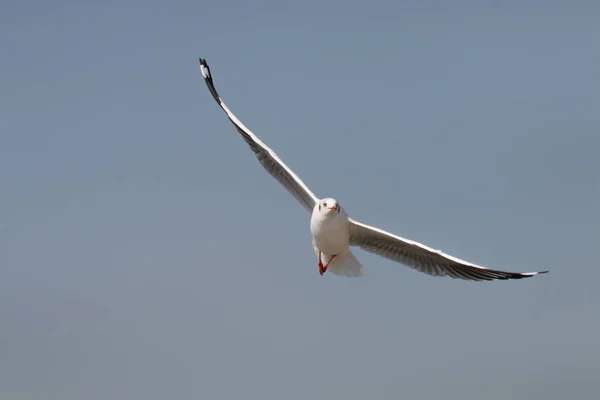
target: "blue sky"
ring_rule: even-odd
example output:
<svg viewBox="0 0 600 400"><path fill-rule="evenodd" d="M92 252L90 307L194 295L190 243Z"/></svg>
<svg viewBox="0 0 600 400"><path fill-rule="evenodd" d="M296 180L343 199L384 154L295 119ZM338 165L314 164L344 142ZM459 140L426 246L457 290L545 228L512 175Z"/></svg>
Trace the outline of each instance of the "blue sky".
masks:
<svg viewBox="0 0 600 400"><path fill-rule="evenodd" d="M366 398L459 399L535 399L594 398L600 373L599 260L600 130L600 7L592 2L452 2L295 2L58 2L3 3L0 15L0 194L0 394L6 399L162 399L166 398L247 399ZM550 274L521 281L474 283L428 276L357 250L356 254L370 273L364 280L319 275L310 239L308 214L262 168L211 97L198 70L198 56L208 59L218 89L231 109L321 197L334 196L354 218L486 266L513 271L551 270Z"/></svg>

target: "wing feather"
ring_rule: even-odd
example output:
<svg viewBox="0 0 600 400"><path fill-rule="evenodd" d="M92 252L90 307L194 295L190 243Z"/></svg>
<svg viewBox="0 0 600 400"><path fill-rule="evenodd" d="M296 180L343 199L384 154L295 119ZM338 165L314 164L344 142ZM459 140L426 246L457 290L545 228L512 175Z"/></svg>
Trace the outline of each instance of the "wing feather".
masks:
<svg viewBox="0 0 600 400"><path fill-rule="evenodd" d="M350 219L350 245L358 246L364 250L410 267L423 273L435 276L447 276L458 279L479 281L484 280L492 280L521 279L548 272L548 271L521 273L500 271L473 264L449 255L414 241L406 239L377 228Z"/></svg>
<svg viewBox="0 0 600 400"><path fill-rule="evenodd" d="M318 199L307 186L282 160L233 114L222 100L219 95L214 85L211 73L208 65L205 59L200 58L200 70L211 94L226 114L237 130L248 145L255 154L260 163L265 169L270 174L280 183L284 186L287 190L306 210L311 213Z"/></svg>

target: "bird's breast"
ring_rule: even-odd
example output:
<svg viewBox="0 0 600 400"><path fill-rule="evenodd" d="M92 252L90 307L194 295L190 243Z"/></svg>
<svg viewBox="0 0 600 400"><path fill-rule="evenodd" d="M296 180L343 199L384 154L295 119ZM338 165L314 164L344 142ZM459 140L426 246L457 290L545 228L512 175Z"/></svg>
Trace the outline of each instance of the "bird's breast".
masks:
<svg viewBox="0 0 600 400"><path fill-rule="evenodd" d="M311 232L316 246L323 252L331 255L340 253L349 246L349 235L348 220L340 215L329 218L320 216L313 216L311 219Z"/></svg>

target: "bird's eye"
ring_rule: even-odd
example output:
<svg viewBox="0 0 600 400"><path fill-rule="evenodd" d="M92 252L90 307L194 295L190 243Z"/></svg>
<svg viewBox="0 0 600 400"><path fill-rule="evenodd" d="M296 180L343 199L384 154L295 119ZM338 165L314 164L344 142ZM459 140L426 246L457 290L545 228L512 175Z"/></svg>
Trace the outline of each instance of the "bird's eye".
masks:
<svg viewBox="0 0 600 400"><path fill-rule="evenodd" d="M327 203L325 203L327 202L323 203L324 207L327 207Z"/></svg>

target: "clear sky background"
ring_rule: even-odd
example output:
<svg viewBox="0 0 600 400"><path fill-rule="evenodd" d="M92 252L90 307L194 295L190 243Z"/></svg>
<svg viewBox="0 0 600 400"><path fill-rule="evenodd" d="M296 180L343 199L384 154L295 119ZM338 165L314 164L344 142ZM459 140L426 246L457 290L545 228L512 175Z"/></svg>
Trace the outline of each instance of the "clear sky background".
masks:
<svg viewBox="0 0 600 400"><path fill-rule="evenodd" d="M2 2L0 18L0 393L1 399L351 399L597 399L600 368L600 255L600 7L597 2L517 1L496 2L268 1L57 1ZM262 168L212 98L200 76L198 56L208 59L217 88L231 109L321 197L335 196L353 217L482 265L512 271L550 270L550 274L519 281L478 283L426 276L404 266L355 250L370 274L362 280L319 275L310 240L308 213Z"/></svg>

